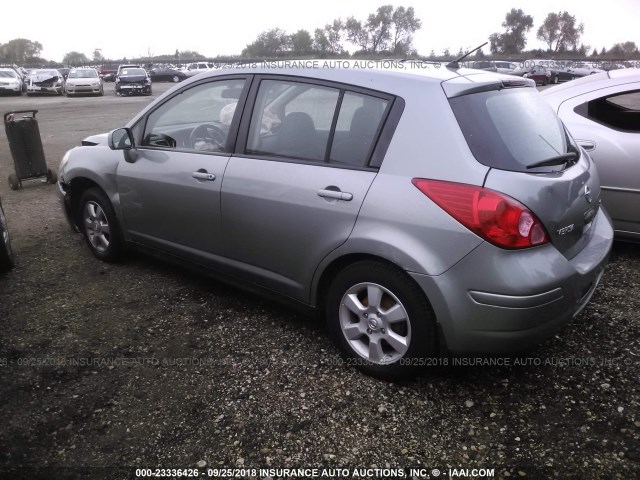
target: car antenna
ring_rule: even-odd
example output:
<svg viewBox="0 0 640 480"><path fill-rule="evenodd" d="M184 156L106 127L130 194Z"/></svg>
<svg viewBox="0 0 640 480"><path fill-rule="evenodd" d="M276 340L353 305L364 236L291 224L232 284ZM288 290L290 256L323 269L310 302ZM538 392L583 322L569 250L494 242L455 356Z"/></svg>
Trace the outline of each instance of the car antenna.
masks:
<svg viewBox="0 0 640 480"><path fill-rule="evenodd" d="M483 47L489 43L490 42L486 42L472 50L467 52L467 53L455 60L451 62L446 65L446 68L455 69L461 68L460 67L459 62L478 50L479 50Z"/></svg>

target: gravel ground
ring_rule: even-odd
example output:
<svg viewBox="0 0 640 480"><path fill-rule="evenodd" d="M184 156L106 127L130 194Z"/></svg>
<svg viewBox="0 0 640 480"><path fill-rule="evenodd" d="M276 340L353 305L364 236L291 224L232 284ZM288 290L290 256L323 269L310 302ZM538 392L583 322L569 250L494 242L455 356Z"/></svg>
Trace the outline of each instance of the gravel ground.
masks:
<svg viewBox="0 0 640 480"><path fill-rule="evenodd" d="M385 383L365 376L342 362L321 321L152 258L132 255L119 265L100 264L67 226L53 186L36 183L14 193L3 179L0 188L17 258L16 268L0 278L0 478L132 478L134 469L115 470L101 467L200 468L199 473L229 477L238 472L215 472L215 468L326 468L371 469L361 473L368 478L395 478L379 469L424 468L421 478L483 478L471 469L494 468L495 478L621 479L640 478L640 247L617 243L601 284L587 308L559 334L523 357L503 359L509 365L432 366L417 380L402 384ZM113 84L108 84L105 98L0 98L0 113L19 108L36 108L48 163L56 169L62 154L86 136L120 126L151 99L113 96ZM14 169L3 128L0 134L0 178L4 179ZM284 476L283 472L256 472L259 478ZM154 84L154 97L170 86ZM334 469L333 478L345 473Z"/></svg>

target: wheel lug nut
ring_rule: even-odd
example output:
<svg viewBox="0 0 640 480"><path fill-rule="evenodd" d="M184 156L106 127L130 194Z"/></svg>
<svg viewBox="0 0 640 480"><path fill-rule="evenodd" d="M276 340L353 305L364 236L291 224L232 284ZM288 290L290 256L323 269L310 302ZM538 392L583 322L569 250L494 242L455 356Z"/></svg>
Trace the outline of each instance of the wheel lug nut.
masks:
<svg viewBox="0 0 640 480"><path fill-rule="evenodd" d="M371 335L372 334L372 330L368 328L367 330L367 334Z"/></svg>
<svg viewBox="0 0 640 480"><path fill-rule="evenodd" d="M368 317L368 313L364 313L363 317L364 315L364 318L366 318Z"/></svg>
<svg viewBox="0 0 640 480"><path fill-rule="evenodd" d="M386 331L383 327L381 330L382 335L383 334L387 333L386 332Z"/></svg>

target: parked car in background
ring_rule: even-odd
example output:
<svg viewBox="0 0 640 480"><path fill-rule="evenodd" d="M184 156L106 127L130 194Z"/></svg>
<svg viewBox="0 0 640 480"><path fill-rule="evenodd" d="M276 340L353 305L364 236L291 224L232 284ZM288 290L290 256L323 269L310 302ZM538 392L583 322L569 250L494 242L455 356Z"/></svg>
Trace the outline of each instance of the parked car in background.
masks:
<svg viewBox="0 0 640 480"><path fill-rule="evenodd" d="M122 70L126 69L137 68L144 68L139 64L122 64L118 66L116 73L116 77L120 75L122 71Z"/></svg>
<svg viewBox="0 0 640 480"><path fill-rule="evenodd" d="M11 93L17 95L21 95L25 87L23 79L14 69L10 68L0 68L0 93Z"/></svg>
<svg viewBox="0 0 640 480"><path fill-rule="evenodd" d="M602 186L602 202L612 218L617 237L622 239L640 241L640 69L621 69L588 76L565 85L554 87L542 92L543 97L559 115L579 145L590 154L597 166Z"/></svg>
<svg viewBox="0 0 640 480"><path fill-rule="evenodd" d="M56 69L34 69L36 70L31 70L27 78L26 93L27 95L40 94L51 94L64 95L64 76Z"/></svg>
<svg viewBox="0 0 640 480"><path fill-rule="evenodd" d="M210 70L214 68L214 64L207 62L196 62L185 65L181 70L187 77L191 77L200 73Z"/></svg>
<svg viewBox="0 0 640 480"><path fill-rule="evenodd" d="M573 73L569 72L567 68L563 67L554 67L549 69L550 75L549 83L556 84L562 82L569 81L574 79L577 77Z"/></svg>
<svg viewBox="0 0 640 480"><path fill-rule="evenodd" d="M388 379L412 375L416 366L446 350L456 353L504 352L531 347L551 335L585 306L601 278L613 239L610 220L600 206L599 175L587 153L580 150L557 117L536 91L533 81L474 70L448 68L415 70L288 68L284 65L276 71L271 66L215 70L187 80L140 112L123 128L85 139L82 145L67 152L61 161L59 189L65 213L98 259L115 262L128 246L197 265L241 285L317 308L325 314L333 340L350 362L370 374Z"/></svg>
<svg viewBox="0 0 640 480"><path fill-rule="evenodd" d="M502 61L494 61L497 73L506 74L513 74L514 71L518 68L518 64L514 62Z"/></svg>
<svg viewBox="0 0 640 480"><path fill-rule="evenodd" d="M111 65L103 65L98 68L98 70L99 76L104 79L105 76L113 74L113 78L115 79L115 73L116 75L118 69L117 66Z"/></svg>
<svg viewBox="0 0 640 480"><path fill-rule="evenodd" d="M1 198L0 201L0 272L7 271L14 265L14 255L9 234L7 222L3 208Z"/></svg>
<svg viewBox="0 0 640 480"><path fill-rule="evenodd" d="M152 93L152 82L150 76L144 68L138 67L121 66L115 81L115 94L120 95L142 94L151 95Z"/></svg>
<svg viewBox="0 0 640 480"><path fill-rule="evenodd" d="M604 70L596 67L595 64L588 63L582 62L584 63L577 63L569 67L567 71L576 77L581 77L603 72Z"/></svg>
<svg viewBox="0 0 640 480"><path fill-rule="evenodd" d="M70 71L65 84L65 89L67 97L74 96L78 94L91 94L101 96L104 94L104 90L103 83L97 71L92 68L81 68L79 69L73 69Z"/></svg>
<svg viewBox="0 0 640 480"><path fill-rule="evenodd" d="M183 80L187 77L185 73L175 68L164 66L159 66L152 68L149 72L152 82L161 81L168 81L172 82L177 83Z"/></svg>
<svg viewBox="0 0 640 480"><path fill-rule="evenodd" d="M512 70L509 74L519 76L523 76L527 73L531 72L534 67L539 65L542 66L547 66L553 61L546 59L528 59L521 61L517 62L516 68Z"/></svg>
<svg viewBox="0 0 640 480"><path fill-rule="evenodd" d="M483 70L493 72L497 72L497 68L495 62L491 61L481 60L477 60L473 61L466 62L467 69L468 68Z"/></svg>
<svg viewBox="0 0 640 480"><path fill-rule="evenodd" d="M551 72L545 67L540 65L536 65L523 75L525 78L529 78L535 81L537 84L546 85L550 83L551 77Z"/></svg>
<svg viewBox="0 0 640 480"><path fill-rule="evenodd" d="M71 71L71 68L67 67L61 67L59 68L55 68L64 76L62 77L66 80L70 71Z"/></svg>

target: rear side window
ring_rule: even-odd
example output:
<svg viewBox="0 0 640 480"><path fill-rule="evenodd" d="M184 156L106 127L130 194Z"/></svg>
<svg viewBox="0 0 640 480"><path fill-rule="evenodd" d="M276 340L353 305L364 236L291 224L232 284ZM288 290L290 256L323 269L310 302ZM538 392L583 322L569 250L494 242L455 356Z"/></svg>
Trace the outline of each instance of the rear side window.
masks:
<svg viewBox="0 0 640 480"><path fill-rule="evenodd" d="M457 120L471 150L478 161L487 166L504 170L519 171L530 171L527 166L570 152L579 151L558 117L533 88L513 88L464 95L449 100ZM537 168L534 172L562 170L563 164Z"/></svg>
<svg viewBox="0 0 640 480"><path fill-rule="evenodd" d="M325 155L332 121L339 97L339 90L310 84L283 81L263 80L258 93L249 131L247 152L313 161L322 161Z"/></svg>
<svg viewBox="0 0 640 480"><path fill-rule="evenodd" d="M365 94L327 86L293 81L263 80L260 85L252 115L246 149L247 153L280 157L354 167L366 167L388 112L389 100Z"/></svg>
<svg viewBox="0 0 640 480"><path fill-rule="evenodd" d="M597 122L605 125L613 129L618 130L635 133L640 132L640 91L632 91L596 99L575 108L576 113L591 119Z"/></svg>

